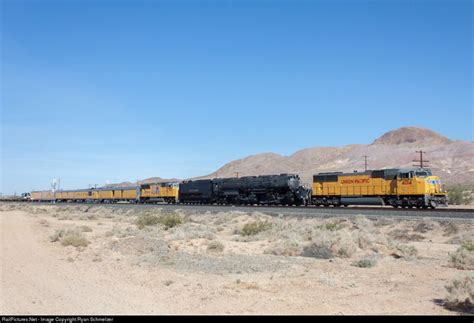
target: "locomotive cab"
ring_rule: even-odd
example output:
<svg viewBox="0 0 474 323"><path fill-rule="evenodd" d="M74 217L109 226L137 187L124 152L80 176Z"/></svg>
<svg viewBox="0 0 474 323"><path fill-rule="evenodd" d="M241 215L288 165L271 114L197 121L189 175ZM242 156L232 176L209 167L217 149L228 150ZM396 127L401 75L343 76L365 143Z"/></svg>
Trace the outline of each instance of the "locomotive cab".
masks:
<svg viewBox="0 0 474 323"><path fill-rule="evenodd" d="M433 176L431 170L428 168L413 168L411 169L401 169L397 177L397 195L401 195L405 200L409 199L409 205L428 207L447 206L447 193L442 188L440 180L438 176Z"/></svg>

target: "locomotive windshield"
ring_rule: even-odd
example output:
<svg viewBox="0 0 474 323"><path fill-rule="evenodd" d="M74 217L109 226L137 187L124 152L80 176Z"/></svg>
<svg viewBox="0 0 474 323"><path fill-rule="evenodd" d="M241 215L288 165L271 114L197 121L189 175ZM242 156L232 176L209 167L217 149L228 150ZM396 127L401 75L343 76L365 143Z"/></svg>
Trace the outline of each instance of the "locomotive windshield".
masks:
<svg viewBox="0 0 474 323"><path fill-rule="evenodd" d="M432 176L432 174L430 170L418 170L420 171L416 171L415 174L418 177L423 177Z"/></svg>

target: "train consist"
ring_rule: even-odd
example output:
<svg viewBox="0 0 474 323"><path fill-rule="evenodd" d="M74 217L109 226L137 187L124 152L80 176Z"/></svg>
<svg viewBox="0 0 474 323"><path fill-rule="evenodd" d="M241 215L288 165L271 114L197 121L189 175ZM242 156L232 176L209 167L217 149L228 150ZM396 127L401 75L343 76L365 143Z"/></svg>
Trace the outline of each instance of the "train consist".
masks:
<svg viewBox="0 0 474 323"><path fill-rule="evenodd" d="M395 207L403 207L434 208L447 205L447 194L442 188L438 176L433 176L431 170L427 168L393 169L372 170L363 172L345 173L340 172L322 173L313 176L312 190L302 185L299 175L290 174L255 176L250 176L238 178L221 178L186 181L181 183L165 183L145 184L129 187L109 187L78 190L42 191L34 191L24 197L31 201L84 202L114 203L123 201L137 203L153 203L157 202L195 204L252 205L256 204L265 205L305 205L328 206L371 205L389 205Z"/></svg>

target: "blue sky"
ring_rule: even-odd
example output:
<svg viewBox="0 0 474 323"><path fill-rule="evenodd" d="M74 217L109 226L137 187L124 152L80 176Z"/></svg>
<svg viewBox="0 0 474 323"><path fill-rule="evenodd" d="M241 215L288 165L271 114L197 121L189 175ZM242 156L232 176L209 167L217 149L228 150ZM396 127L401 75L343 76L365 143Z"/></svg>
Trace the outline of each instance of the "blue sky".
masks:
<svg viewBox="0 0 474 323"><path fill-rule="evenodd" d="M63 188L78 188L96 184L134 180L155 176L184 178L208 174L229 161L249 155L269 151L287 155L306 147L368 143L388 130L409 125L430 128L454 139L473 140L472 55L472 1L197 1L47 1L1 0L1 193L6 194L48 188L52 178L61 177Z"/></svg>

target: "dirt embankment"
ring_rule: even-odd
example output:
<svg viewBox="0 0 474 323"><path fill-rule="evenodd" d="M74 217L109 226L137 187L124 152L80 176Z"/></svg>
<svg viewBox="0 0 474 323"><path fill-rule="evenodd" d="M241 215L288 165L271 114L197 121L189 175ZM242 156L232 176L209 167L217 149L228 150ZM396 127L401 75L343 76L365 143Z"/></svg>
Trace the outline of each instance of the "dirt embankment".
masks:
<svg viewBox="0 0 474 323"><path fill-rule="evenodd" d="M211 214L164 213L158 209L138 212L131 209L118 209L95 206L42 206L3 204L0 208L1 233L0 266L1 271L0 294L0 314L147 314L188 313L400 314L453 314L469 311L470 304L464 299L472 300L474 269L472 242L474 226L471 222L404 221L389 219L369 220L363 216L350 218L304 219L273 217L260 213L231 212ZM453 287L452 280L462 281Z"/></svg>

